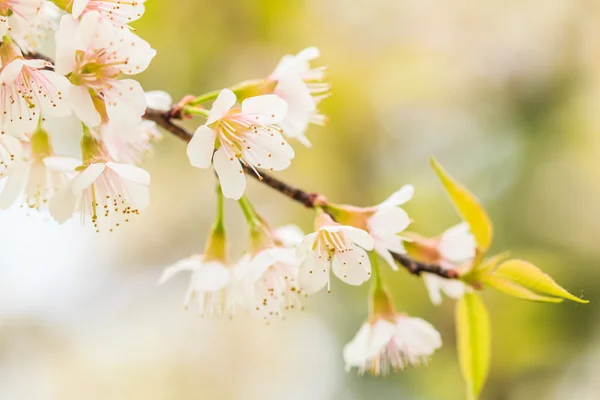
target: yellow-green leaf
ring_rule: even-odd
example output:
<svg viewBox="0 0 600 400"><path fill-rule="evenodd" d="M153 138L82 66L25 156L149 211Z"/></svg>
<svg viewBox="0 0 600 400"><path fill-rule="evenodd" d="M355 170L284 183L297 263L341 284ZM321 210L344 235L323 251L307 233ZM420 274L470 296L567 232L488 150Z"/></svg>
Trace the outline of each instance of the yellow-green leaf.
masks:
<svg viewBox="0 0 600 400"><path fill-rule="evenodd" d="M468 293L457 302L456 313L457 345L461 370L467 385L468 399L477 399L482 389L487 377L489 369L491 337L489 316L484 305L478 297L474 294Z"/></svg>
<svg viewBox="0 0 600 400"><path fill-rule="evenodd" d="M488 215L475 196L464 187L452 178L433 157L430 160L432 166L442 183L452 202L463 220L469 225L472 232L481 251L485 253L490 247L493 235L493 230L491 222Z"/></svg>
<svg viewBox="0 0 600 400"><path fill-rule="evenodd" d="M588 301L579 298L573 295L559 285L548 275L532 264L522 260L517 259L513 259L507 261L500 265L494 273L495 276L507 279L524 287L543 294L562 298L574 301L580 303L588 303Z"/></svg>
<svg viewBox="0 0 600 400"><path fill-rule="evenodd" d="M562 298L543 296L535 293L528 289L508 280L493 275L489 275L482 278L482 283L503 293L520 299L532 301L555 303L559 303L563 301Z"/></svg>

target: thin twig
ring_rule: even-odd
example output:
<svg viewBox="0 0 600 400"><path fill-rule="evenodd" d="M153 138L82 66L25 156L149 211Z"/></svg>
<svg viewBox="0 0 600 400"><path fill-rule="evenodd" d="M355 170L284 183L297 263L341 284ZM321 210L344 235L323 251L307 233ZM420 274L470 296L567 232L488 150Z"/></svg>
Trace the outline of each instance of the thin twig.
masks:
<svg viewBox="0 0 600 400"><path fill-rule="evenodd" d="M286 183L262 171L259 176L253 169L244 166L245 173L289 198L304 205L306 208L313 208L324 205L325 197L317 193L310 193ZM448 279L459 279L458 273L453 270L447 270L436 264L431 264L423 263L413 259L406 255L397 253L391 253L396 261L412 274L419 276L423 273L430 273ZM169 111L165 112L149 109L144 116L145 119L153 121L166 130L185 141L189 142L194 135L172 121L173 113Z"/></svg>

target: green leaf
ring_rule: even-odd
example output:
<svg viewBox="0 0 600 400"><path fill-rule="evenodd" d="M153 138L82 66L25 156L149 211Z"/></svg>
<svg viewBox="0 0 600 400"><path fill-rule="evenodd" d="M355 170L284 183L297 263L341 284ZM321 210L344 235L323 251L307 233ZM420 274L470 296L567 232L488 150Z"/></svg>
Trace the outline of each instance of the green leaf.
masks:
<svg viewBox="0 0 600 400"><path fill-rule="evenodd" d="M430 161L431 165L441 181L448 195L462 219L467 222L482 253L485 253L490 247L493 235L493 230L491 222L486 212L474 195L473 195L465 188L451 177L435 159L431 156Z"/></svg>
<svg viewBox="0 0 600 400"><path fill-rule="evenodd" d="M559 303L563 301L562 298L542 296L535 293L528 289L518 285L515 283L508 280L491 275L487 275L482 279L482 283L503 293L520 299L534 301L552 303Z"/></svg>
<svg viewBox="0 0 600 400"><path fill-rule="evenodd" d="M456 313L457 345L461 370L467 385L468 399L477 399L485 383L489 370L491 337L489 316L485 307L481 300L474 294L468 293L457 302Z"/></svg>
<svg viewBox="0 0 600 400"><path fill-rule="evenodd" d="M590 301L581 299L573 295L559 285L548 275L532 264L522 260L517 259L513 259L505 262L498 267L494 273L495 276L509 280L531 290L547 295L558 297L585 304Z"/></svg>

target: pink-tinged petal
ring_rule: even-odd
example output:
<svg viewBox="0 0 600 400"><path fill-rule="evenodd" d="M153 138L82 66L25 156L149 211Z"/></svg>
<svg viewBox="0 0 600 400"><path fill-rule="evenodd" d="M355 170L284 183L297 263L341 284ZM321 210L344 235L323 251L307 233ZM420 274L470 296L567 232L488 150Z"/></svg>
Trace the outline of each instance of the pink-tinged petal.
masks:
<svg viewBox="0 0 600 400"><path fill-rule="evenodd" d="M332 267L333 271L338 278L347 284L357 286L361 285L369 279L371 275L371 266L369 258L366 251L356 247L350 251L340 252L336 252L333 258Z"/></svg>
<svg viewBox="0 0 600 400"><path fill-rule="evenodd" d="M52 63L49 62L44 60L36 59L33 59L29 60L20 60L24 66L30 67L36 69L40 69L48 67L53 67Z"/></svg>
<svg viewBox="0 0 600 400"><path fill-rule="evenodd" d="M383 202L377 206L380 207L393 207L400 206L406 203L411 200L414 194L414 187L411 185L406 185L394 193Z"/></svg>
<svg viewBox="0 0 600 400"><path fill-rule="evenodd" d="M145 186L149 186L150 182L150 174L145 170L134 165L128 164L124 164L112 162L107 162L106 166L116 173L121 177L126 180Z"/></svg>
<svg viewBox="0 0 600 400"><path fill-rule="evenodd" d="M449 229L442 234L439 244L438 249L443 258L454 263L461 263L469 260L475 257L476 249L476 242L474 237L471 233L468 224L463 222Z"/></svg>
<svg viewBox="0 0 600 400"><path fill-rule="evenodd" d="M361 229L349 226L345 226L342 231L357 245L361 247L366 250L372 250L374 246L374 241L372 236L367 232Z"/></svg>
<svg viewBox="0 0 600 400"><path fill-rule="evenodd" d="M73 0L72 7L72 14L74 18L79 18L83 13L88 5L89 1L90 0Z"/></svg>
<svg viewBox="0 0 600 400"><path fill-rule="evenodd" d="M164 111L165 112L170 110L172 106L173 102L172 98L167 92L159 90L154 90L156 91L151 91L145 92L147 107L160 111Z"/></svg>
<svg viewBox="0 0 600 400"><path fill-rule="evenodd" d="M66 15L61 18L59 28L56 34L56 56L54 68L55 72L62 76L66 75L74 70L76 62L75 54L76 50L75 45L75 41L78 22L70 15Z"/></svg>
<svg viewBox="0 0 600 400"><path fill-rule="evenodd" d="M227 89L223 89L219 94L216 100L212 103L212 108L209 113L209 116L206 122L206 125L209 125L220 119L224 117L235 104L237 100L236 96L231 90Z"/></svg>
<svg viewBox="0 0 600 400"><path fill-rule="evenodd" d="M4 67L0 73L0 85L8 85L14 82L21 73L24 65L23 60L19 59L15 59L15 60L11 62Z"/></svg>
<svg viewBox="0 0 600 400"><path fill-rule="evenodd" d="M84 190L92 185L97 178L104 172L106 165L103 163L95 163L91 164L74 177L71 183L71 189L73 194L78 195Z"/></svg>
<svg viewBox="0 0 600 400"><path fill-rule="evenodd" d="M242 196L245 190L246 184L246 178L242 167L239 161L236 157L229 157L226 153L222 146L220 149L215 152L213 160L214 167L219 179L224 197L239 200Z"/></svg>
<svg viewBox="0 0 600 400"><path fill-rule="evenodd" d="M77 197L73 193L72 188L70 184L67 184L52 196L49 206L49 212L56 221L61 224L70 219L74 212L77 204Z"/></svg>
<svg viewBox="0 0 600 400"><path fill-rule="evenodd" d="M244 117L250 122L265 125L276 124L284 120L287 114L288 107L287 102L278 96L273 94L265 95L248 98L243 101L241 107L241 111Z"/></svg>
<svg viewBox="0 0 600 400"><path fill-rule="evenodd" d="M83 86L71 86L69 93L69 97L75 114L84 124L90 127L98 127L101 123L101 117L94 105L90 94L87 88Z"/></svg>
<svg viewBox="0 0 600 400"><path fill-rule="evenodd" d="M181 272L188 271L193 271L200 268L202 264L202 258L199 256L194 256L181 260L166 268L159 279L157 284L163 284L177 274Z"/></svg>
<svg viewBox="0 0 600 400"><path fill-rule="evenodd" d="M310 295L319 291L324 287L329 284L330 278L330 267L329 262L326 257L319 257L318 253L314 250L299 268L297 277L299 286L305 293Z"/></svg>
<svg viewBox="0 0 600 400"><path fill-rule="evenodd" d="M44 90L48 93L44 95L37 96L44 116L63 117L71 115L71 103L68 97L70 94L72 85L66 78L52 71L41 70L36 73L41 74L43 82L39 84L40 90ZM52 88L55 90L50 90L47 88Z"/></svg>
<svg viewBox="0 0 600 400"><path fill-rule="evenodd" d="M68 157L52 156L50 157L46 157L43 159L44 165L51 169L59 172L70 173L74 172L77 167L81 166L82 162L77 159Z"/></svg>
<svg viewBox="0 0 600 400"><path fill-rule="evenodd" d="M214 151L216 134L214 130L205 125L201 125L196 131L194 135L188 144L187 149L187 155L192 166L199 168L208 168L211 164Z"/></svg>

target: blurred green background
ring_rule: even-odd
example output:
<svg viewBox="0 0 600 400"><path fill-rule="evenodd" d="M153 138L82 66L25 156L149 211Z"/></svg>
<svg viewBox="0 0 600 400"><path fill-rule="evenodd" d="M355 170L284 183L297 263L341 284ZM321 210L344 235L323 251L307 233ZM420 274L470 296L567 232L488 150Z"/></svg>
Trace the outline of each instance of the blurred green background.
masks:
<svg viewBox="0 0 600 400"><path fill-rule="evenodd" d="M416 195L406 208L415 222L411 229L433 236L459 221L427 164L431 154L483 201L497 229L493 252L506 251L537 264L573 293L592 301L587 307L571 303L552 305L522 302L488 290L482 295L491 312L493 328L493 360L483 399L600 399L596 367L600 359L600 327L597 300L600 222L600 5L597 1L493 0L355 0L255 1L149 0L145 17L134 27L159 52L150 68L140 78L145 90L165 89L176 99L268 75L282 56L312 45L320 47L334 94L321 105L330 120L326 127L310 127L311 150L293 142L297 155L291 167L278 176L307 189L324 193L333 201L365 206L378 203L406 182L416 186ZM183 276L159 288L155 283L163 267L200 250L214 215L213 175L189 166L183 142L166 136L144 166L152 172L152 206L136 221L114 235L90 235L74 223L60 229L42 217L0 213L0 249L6 256L0 271L0 399L460 399L465 397L454 345L453 300L437 307L431 306L422 281L403 272L384 271L399 309L431 321L441 331L445 344L426 367L405 370L384 379L344 372L341 351L366 317L368 286L353 288L334 282L331 294L319 293L307 301L306 310L270 325L242 316L231 321L206 321L180 308L187 281ZM247 192L261 213L274 225L294 223L311 230L312 212L251 181ZM232 201L226 212L236 256L245 249L245 233L241 214Z"/></svg>

